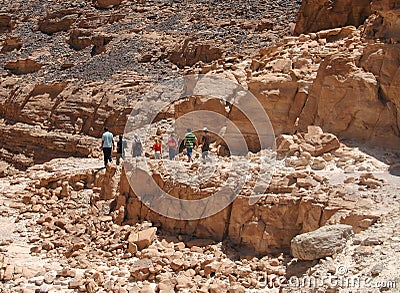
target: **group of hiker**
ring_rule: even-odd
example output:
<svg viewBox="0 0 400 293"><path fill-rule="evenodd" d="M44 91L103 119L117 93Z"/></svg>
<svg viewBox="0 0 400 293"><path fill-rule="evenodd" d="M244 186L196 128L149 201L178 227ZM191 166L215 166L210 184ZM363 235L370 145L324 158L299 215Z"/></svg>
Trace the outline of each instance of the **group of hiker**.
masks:
<svg viewBox="0 0 400 293"><path fill-rule="evenodd" d="M188 162L193 162L193 149L201 145L202 159L204 163L209 156L210 138L207 127L205 127L199 144L197 137L188 127L183 140L183 145L186 151ZM112 153L114 146L114 137L107 127L105 127L102 139L101 147L103 151L104 159L104 166L107 166L107 163L112 161ZM169 159L174 160L179 151L180 142L176 137L175 133L171 133L167 141ZM134 133L132 144L131 153L132 157L140 157L143 153L143 146L138 134ZM122 135L119 135L119 140L117 143L117 149L116 162L119 166L121 158L125 157L125 152L128 146ZM156 136L154 139L154 143L152 147L155 159L163 159L163 145L160 137Z"/></svg>

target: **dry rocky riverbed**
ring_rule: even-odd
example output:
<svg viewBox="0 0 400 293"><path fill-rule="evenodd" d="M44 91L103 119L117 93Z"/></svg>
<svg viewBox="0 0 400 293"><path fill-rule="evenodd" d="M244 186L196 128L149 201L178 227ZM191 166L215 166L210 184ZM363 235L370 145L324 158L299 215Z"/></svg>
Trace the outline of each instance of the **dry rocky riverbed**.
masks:
<svg viewBox="0 0 400 293"><path fill-rule="evenodd" d="M376 220L370 223L370 227L358 233L347 242L343 251L315 261L302 261L292 257L286 249L279 254L255 256L250 250L240 249L227 239L221 242L182 235L172 235L146 221L132 225L117 225L113 221L117 220L111 200L106 200L105 192L110 184L109 174L113 169L114 177L120 176L120 167L112 165L106 170L101 168L101 159L57 159L1 179L0 209L1 221L0 287L3 292L211 292L296 292L304 275L317 280L317 288L304 287L302 292L337 292L339 288L334 278L358 277L368 285L359 288L342 285L341 293L348 289L358 292L380 292L378 288L371 289L366 286L381 286L383 290L396 291L400 281L397 261L400 254L399 178L388 172L388 165L357 149L342 145L335 151L327 152L333 157L322 170L313 170L317 175L326 177L330 184L342 192L352 195L355 201L371 200L373 204L365 214L374 215ZM277 161L277 172L287 172L296 168L298 172L310 171L315 157L308 162L301 162L302 167L293 167L296 154L280 157ZM347 164L341 165L340 157L347 156ZM386 154L376 148L375 158L380 151L383 159ZM333 276L330 282L323 276Z"/></svg>

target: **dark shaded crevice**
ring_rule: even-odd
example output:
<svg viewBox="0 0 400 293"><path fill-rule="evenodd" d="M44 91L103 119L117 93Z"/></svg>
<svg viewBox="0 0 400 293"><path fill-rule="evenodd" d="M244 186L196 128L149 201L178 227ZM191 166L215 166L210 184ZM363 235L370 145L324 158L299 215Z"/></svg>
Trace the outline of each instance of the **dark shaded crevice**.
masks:
<svg viewBox="0 0 400 293"><path fill-rule="evenodd" d="M391 103L390 104L393 108L393 114L395 118L395 122L396 122L394 126L396 127L394 129L397 136L400 136L400 121L399 112L398 112L396 107L395 104Z"/></svg>
<svg viewBox="0 0 400 293"><path fill-rule="evenodd" d="M50 111L50 116L49 114L48 120L47 120L50 125L49 130L54 130L55 128L55 126L53 122L53 117L55 113L55 112L58 107L63 101L64 100L59 99L58 98L52 107Z"/></svg>
<svg viewBox="0 0 400 293"><path fill-rule="evenodd" d="M379 101L385 106L387 106L387 105L390 101L387 97L384 91L380 85L379 84L378 89L377 96Z"/></svg>
<svg viewBox="0 0 400 293"><path fill-rule="evenodd" d="M227 210L228 208L228 215L227 220L228 218L226 225L225 224L225 229L223 233L222 238L224 240L228 238L230 223L231 223L231 219L233 206L233 201L228 205Z"/></svg>
<svg viewBox="0 0 400 293"><path fill-rule="evenodd" d="M293 123L293 125L291 125L292 134L294 134L298 132L299 131L298 127L299 129L300 118L307 103L309 98L309 94L304 93L306 96L304 101L297 113L292 113L294 112L293 108L298 94L302 94L299 92L299 88L297 88L293 98L291 106L288 112L289 121Z"/></svg>

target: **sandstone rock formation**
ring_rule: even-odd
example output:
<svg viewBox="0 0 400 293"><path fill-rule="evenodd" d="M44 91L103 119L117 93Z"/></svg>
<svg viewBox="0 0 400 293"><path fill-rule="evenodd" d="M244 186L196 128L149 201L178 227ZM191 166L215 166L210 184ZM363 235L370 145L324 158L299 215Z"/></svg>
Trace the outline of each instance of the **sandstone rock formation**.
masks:
<svg viewBox="0 0 400 293"><path fill-rule="evenodd" d="M223 53L221 49L217 47L213 47L212 44L199 44L194 42L187 38L178 48L174 48L168 57L171 62L181 67L187 66L191 66L195 64L200 61L208 63L221 58Z"/></svg>
<svg viewBox="0 0 400 293"><path fill-rule="evenodd" d="M373 281L387 281L382 291L399 282L398 257L400 237L398 191L399 152L378 147L400 148L400 102L398 96L400 59L399 42L399 2L394 0L346 1L301 1L265 1L123 1L117 0L73 1L3 0L0 11L0 292L97 292L236 292L276 290L287 292L298 290L280 280L293 276L320 277L329 274L339 276L338 268L348 268L351 274L371 277ZM206 198L218 191L229 176L231 186L242 178L245 169L250 172L240 193L224 208L210 217L191 220L171 219L156 213L136 193L129 181L133 174L138 186L145 187L149 177L112 164L103 170L99 145L103 127L107 125L114 134L122 134L129 114L150 90L166 78L183 77L192 74L216 75L227 78L253 93L269 116L277 138L276 168L260 171L256 162L262 157L275 158L268 150L261 150L254 128L235 105L196 95L169 105L155 119L152 132L166 140L172 123L189 112L211 110L234 122L243 134L250 151L246 155L250 168L232 154L222 135L213 134L210 152L215 158L216 169L200 163L185 164L183 153L172 164L151 159L150 138L145 141L145 161L156 184L174 197L187 200ZM315 248L307 255L293 245L292 250L299 260L290 255L291 241L338 225L348 225L356 234L342 252ZM175 214L189 216L205 213L216 203L212 201L203 209L174 210ZM153 100L135 112L134 118L142 120L158 100ZM149 187L152 203L162 203L157 193ZM319 290L336 292L337 288L323 285ZM252 194L256 179L261 179L256 195ZM320 233L313 243L322 243ZM196 161L202 155L195 149ZM321 257L318 261L301 261ZM294 23L299 7L298 22Z"/></svg>
<svg viewBox="0 0 400 293"><path fill-rule="evenodd" d="M375 13L367 23L366 26L366 33L368 37L372 39L377 38L385 40L385 42L394 43L398 43L400 37L399 34L399 15L398 10L400 4L396 1L387 0L385 1L371 1L371 8Z"/></svg>
<svg viewBox="0 0 400 293"><path fill-rule="evenodd" d="M4 53L11 52L14 50L20 50L23 44L21 39L12 37L11 38L4 40L0 53Z"/></svg>
<svg viewBox="0 0 400 293"><path fill-rule="evenodd" d="M365 20L371 15L372 11L370 6L371 2L370 0L358 0L354 1L342 0L337 1L317 0L311 1L303 1L297 19L295 30L294 30L296 34L315 32L322 30L329 29L351 25L356 26L363 24Z"/></svg>
<svg viewBox="0 0 400 293"><path fill-rule="evenodd" d="M18 75L32 73L38 71L42 66L42 64L30 59L26 59L22 60L18 60L13 62L7 62L4 66L5 69L9 70L13 73Z"/></svg>
<svg viewBox="0 0 400 293"><path fill-rule="evenodd" d="M285 38L272 47L262 49L250 58L239 54L230 54L226 47L227 43L211 43L208 39L171 36L160 31L150 32L144 31L137 25L119 36L102 28L109 25L117 27L133 21L131 16L127 17L126 8L142 9L146 24L154 14L148 6L120 6L115 10L97 10L92 7L74 7L49 13L36 19L39 31L51 35L63 47L55 51L56 63L49 54L42 54L40 61L35 61L37 53L29 51L30 58L17 60L14 49L25 52L30 43L22 44L19 32L13 31L5 42L2 49L10 53L1 57L7 69L26 76L23 80L14 75L2 78L1 105L12 104L12 108L2 106L1 112L6 121L27 123L38 126L45 131L54 130L98 137L104 124L109 125L114 133L122 133L127 117L134 105L136 97L145 92L154 84L148 80L159 79L160 74L173 76L178 73L202 73L219 74L236 81L251 91L259 100L268 114L277 135L284 133L291 134L299 130L306 132L308 125L316 125L343 138L351 139L376 145L383 145L396 148L399 144L398 100L396 96L399 53L395 35L397 22L396 3L374 0L371 15L363 28L347 27ZM252 129L236 111L230 111L229 118L246 130L246 138L251 150L257 150ZM249 31L244 20L225 23L222 27ZM103 83L76 82L75 78L100 80L114 75L119 81ZM160 11L159 17L178 8L157 7ZM214 105L196 103L196 107L206 110ZM32 85L49 89L31 93ZM370 41L378 37L388 43L374 44ZM129 45L119 46L125 36L131 40ZM19 149L31 161L32 152ZM68 82L60 93L49 93L51 86L56 92ZM155 71L148 72L145 68L156 64ZM141 42L146 45L142 48L130 50ZM121 72L128 69L124 74L116 73L115 63ZM12 149L8 147L2 153L13 153ZM249 35L263 33L254 29ZM130 64L135 64L136 70L129 70ZM70 56L57 54L66 50ZM283 28L275 25L272 29L278 31ZM90 154L91 150L86 150L82 155ZM57 72L61 69L65 70L60 76ZM72 48L64 47L68 41ZM79 57L79 62L75 61L73 56ZM174 108L178 114L179 105ZM92 15L93 9L98 14Z"/></svg>
<svg viewBox="0 0 400 293"><path fill-rule="evenodd" d="M134 225L116 225L112 221L121 199L115 192L116 201L100 199L101 186L108 180L107 171L98 167L103 163L98 159L67 158L55 160L32 167L16 176L0 179L0 211L2 224L0 228L0 289L6 292L10 289L14 291L25 290L58 291L75 290L93 292L97 290L164 290L172 291L198 290L226 290L243 293L247 290L265 290L269 287L280 287L279 277L288 277L297 269L297 274L306 272L297 268L303 264L287 254L269 255L257 257L226 239L222 243L208 239L197 239L190 235L179 234L175 236L163 232L164 228L157 228L145 221ZM288 230L292 224L291 196L286 192L276 190L275 197L269 196L270 202L278 206L271 209L266 218L257 218L269 204L262 199L254 208L255 212L251 220L243 225L240 232L244 245L255 245L261 228L271 232L263 241L271 241L280 233L278 225L274 231L266 227L279 224L270 220L275 217L282 217L280 222ZM326 197L331 204L336 203L332 210L323 211L354 226L363 224L365 228L375 220L367 217L372 214L371 206L376 207L380 217L394 206L387 206L367 192L359 191L361 198L373 200L366 202L365 210L360 209L363 204L359 198L356 203L352 197L345 195L345 189L336 186L327 197L324 193L325 188L321 187L319 194L320 199ZM355 237L352 245L358 247L354 254L362 259L374 246L378 251L380 245L393 246L386 236L380 242L368 229L365 235ZM315 230L318 226L316 218L310 216L323 206L312 205L312 199L307 199L311 205L306 204L304 197L301 201L305 230ZM234 229L238 227L235 223L241 222L241 204L248 205L248 197L241 197L236 208L238 213L232 211L230 219ZM298 171L289 176L289 180L296 181L305 189L309 188L300 179L321 180L316 173L310 178L302 177L307 173ZM356 149L347 149L342 146L333 152L341 158L348 155L360 157ZM319 267L327 265L330 272L340 265L332 265L332 257L320 260ZM350 190L359 183L347 180L345 187ZM7 256L14 251L20 251L21 255L11 258ZM376 266L373 271L375 275L383 271ZM212 221L201 225L215 226L216 222ZM390 229L390 226L379 226L375 229ZM387 185L393 196L394 185ZM382 188L385 200L390 197ZM366 164L367 159L354 165ZM45 268L37 263L46 263ZM372 179L367 174L364 179ZM315 238L316 243L322 238ZM379 251L379 260L382 255Z"/></svg>
<svg viewBox="0 0 400 293"><path fill-rule="evenodd" d="M38 29L42 32L50 35L59 32L64 31L68 31L71 27L71 26L76 20L78 16L78 11L73 9L64 10L51 13L47 15L38 22Z"/></svg>
<svg viewBox="0 0 400 293"><path fill-rule="evenodd" d="M309 127L309 132L290 137L277 145L278 150L285 160L287 168L285 172L277 170L256 204L252 204L247 190L251 190L251 183L225 208L212 216L195 220L179 220L166 217L151 209L151 205L156 205L162 195L150 185L145 176L130 167L122 173L120 185L120 195L117 200L116 210L123 206L125 213L124 222L132 224L145 220L151 221L165 230L173 233L190 235L200 238L212 238L219 241L227 238L235 244L248 248L258 254L272 253L289 248L291 239L297 234L312 231L326 224L344 223L352 225L356 232L362 231L377 220L377 215L367 207L373 203L367 199L363 202L359 201L356 208L346 191L339 191L337 186L329 184L329 180L311 171L310 169L328 169L333 164L342 169L362 163L363 159L358 159L355 153L350 154L358 161L352 162L335 136L325 133L318 127ZM194 183L190 185L183 183L168 172L176 168L178 174L184 174L185 170L180 170L178 166L164 169L162 163L148 162L153 170L158 170L151 176L160 187L167 190L170 195L182 199L210 198L228 177L225 172L234 177L239 168L223 172L203 183L197 188ZM367 176L359 176L360 184L366 185L367 180L370 188L379 188L383 182ZM146 190L145 194L152 194L152 198L141 199L136 195L131 184L140 184L141 188ZM195 210L178 211L177 217L198 214ZM318 161L323 167L315 167ZM365 167L358 166L359 170L365 170ZM296 170L300 165L303 169ZM286 148L281 147L286 142Z"/></svg>
<svg viewBox="0 0 400 293"><path fill-rule="evenodd" d="M9 32L12 30L13 26L12 16L9 14L1 14L0 17L0 33Z"/></svg>

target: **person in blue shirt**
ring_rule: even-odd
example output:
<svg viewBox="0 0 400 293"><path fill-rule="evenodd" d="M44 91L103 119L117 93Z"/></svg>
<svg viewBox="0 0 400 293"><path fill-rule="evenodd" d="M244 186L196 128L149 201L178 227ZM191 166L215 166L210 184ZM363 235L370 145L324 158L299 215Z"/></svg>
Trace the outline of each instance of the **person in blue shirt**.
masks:
<svg viewBox="0 0 400 293"><path fill-rule="evenodd" d="M113 135L108 129L107 127L104 127L104 132L102 136L102 141L101 146L103 151L104 159L104 166L106 167L108 162L112 162L112 159L111 154L114 146Z"/></svg>

